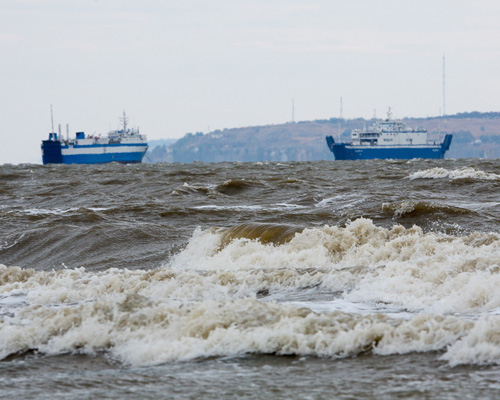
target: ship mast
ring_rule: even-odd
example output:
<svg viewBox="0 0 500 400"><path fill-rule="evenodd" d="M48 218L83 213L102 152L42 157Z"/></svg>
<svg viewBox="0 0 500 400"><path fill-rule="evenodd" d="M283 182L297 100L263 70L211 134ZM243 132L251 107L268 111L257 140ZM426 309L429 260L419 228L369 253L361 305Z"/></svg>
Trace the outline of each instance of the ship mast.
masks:
<svg viewBox="0 0 500 400"><path fill-rule="evenodd" d="M54 127L53 116L53 112L52 103L50 108L51 110L51 132L54 133Z"/></svg>
<svg viewBox="0 0 500 400"><path fill-rule="evenodd" d="M127 125L128 119L127 119L125 111L123 111L123 117L121 118L123 125L123 132L125 133L127 130Z"/></svg>
<svg viewBox="0 0 500 400"><path fill-rule="evenodd" d="M389 107L387 113L387 122L389 122L390 121L392 116L391 107Z"/></svg>

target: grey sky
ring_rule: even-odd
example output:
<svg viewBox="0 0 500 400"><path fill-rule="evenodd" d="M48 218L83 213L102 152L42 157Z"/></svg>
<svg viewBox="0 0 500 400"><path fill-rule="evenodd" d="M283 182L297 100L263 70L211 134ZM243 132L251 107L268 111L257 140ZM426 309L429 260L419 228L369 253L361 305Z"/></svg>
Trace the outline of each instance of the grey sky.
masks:
<svg viewBox="0 0 500 400"><path fill-rule="evenodd" d="M151 139L182 137L185 133L243 126L283 123L291 119L291 102L295 100L295 120L310 120L338 116L341 95L345 118L382 116L390 105L395 117L439 115L442 110L442 55L446 54L446 110L448 114L467 111L499 111L500 87L500 3L496 0L394 0L390 1L370 0L254 0L250 1L226 0L0 0L0 96L1 130L0 163L41 162L40 143L50 131L50 104L54 110L54 123L70 124L70 132L104 133L117 127L121 111L126 110L132 123Z"/></svg>

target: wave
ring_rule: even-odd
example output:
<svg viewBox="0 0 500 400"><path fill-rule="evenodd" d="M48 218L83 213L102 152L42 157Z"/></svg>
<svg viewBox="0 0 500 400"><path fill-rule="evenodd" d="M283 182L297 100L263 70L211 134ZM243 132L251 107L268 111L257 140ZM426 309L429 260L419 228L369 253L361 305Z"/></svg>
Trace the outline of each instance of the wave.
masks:
<svg viewBox="0 0 500 400"><path fill-rule="evenodd" d="M267 211L275 211L307 209L307 207L302 205L286 203L276 203L269 206L255 205L214 205L216 204L195 206L190 207L191 209L196 210L203 210L226 211L230 210L235 211L258 211L262 210Z"/></svg>
<svg viewBox="0 0 500 400"><path fill-rule="evenodd" d="M247 190L254 187L263 185L259 183L242 179L233 179L225 182L223 184L217 185L216 190L221 193L230 196L238 194Z"/></svg>
<svg viewBox="0 0 500 400"><path fill-rule="evenodd" d="M277 245L287 243L294 237L296 233L301 232L302 228L285 225L269 224L246 223L233 226L227 229L223 230L221 241L223 247L236 239L254 239L259 241L260 243L265 244L271 243Z"/></svg>
<svg viewBox="0 0 500 400"><path fill-rule="evenodd" d="M68 352L93 355L105 351L114 358L128 365L141 366L219 356L238 356L246 354L307 355L337 358L347 357L369 352L376 355L403 354L412 352L445 351L442 357L453 365L468 363L499 363L499 343L491 333L497 331L500 326L500 318L491 315L473 322L452 316L418 315L408 320L395 320L382 315L365 315L336 312L318 313L288 304L265 303L252 299L243 299L221 302L210 300L188 304L175 301L156 301L134 294L115 294L84 303L56 307L46 306L25 306L17 317L3 316L0 340L0 359L31 350L48 355L64 354Z"/></svg>
<svg viewBox="0 0 500 400"><path fill-rule="evenodd" d="M7 212L14 215L40 216L63 216L67 214L75 215L80 214L87 214L104 211L110 210L110 207L73 207L69 208L51 208L53 209L45 208L38 208L18 209Z"/></svg>
<svg viewBox="0 0 500 400"><path fill-rule="evenodd" d="M202 194L212 198L216 198L221 196L235 196L252 188L262 186L262 183L241 179L232 179L221 184L204 186L192 185L185 182L182 187L175 190L171 193L175 195L198 194Z"/></svg>
<svg viewBox="0 0 500 400"><path fill-rule="evenodd" d="M91 354L104 351L123 363L137 366L217 356L236 356L249 353L311 355L326 357L346 357L368 352L375 355L400 354L411 352L442 351L442 359L451 364L500 364L500 341L494 333L500 328L500 235L493 233L475 233L465 236L425 233L418 227L407 228L397 225L389 229L375 226L371 220L359 219L341 227L301 228L287 225L243 224L227 228L197 229L186 246L161 268L154 270L109 269L101 272L88 271L82 268L47 271L0 266L0 358L33 350L46 354L80 353Z"/></svg>
<svg viewBox="0 0 500 400"><path fill-rule="evenodd" d="M317 208L325 208L333 206L337 208L354 208L358 205L364 202L367 199L357 194L341 194L343 195L338 195L320 200L315 206Z"/></svg>
<svg viewBox="0 0 500 400"><path fill-rule="evenodd" d="M399 218L407 216L415 217L416 216L433 214L448 215L454 216L455 215L467 215L472 214L477 215L474 212L467 209L455 206L424 201L405 201L400 203L384 203L382 206L382 210L392 213L395 217Z"/></svg>
<svg viewBox="0 0 500 400"><path fill-rule="evenodd" d="M54 208L50 209L46 208L12 209L8 211L1 211L6 215L10 217L20 217L27 216L31 220L44 219L49 216L61 216L68 217L68 219L75 218L88 218L89 221L94 218L98 218L96 213L101 213L99 212L110 210L110 207L72 207L70 208Z"/></svg>
<svg viewBox="0 0 500 400"><path fill-rule="evenodd" d="M485 172L475 168L469 167L464 167L460 169L450 170L444 168L438 167L425 170L416 172L410 175L408 178L412 180L417 179L442 179L447 178L451 180L500 180L500 175L498 174Z"/></svg>
<svg viewBox="0 0 500 400"><path fill-rule="evenodd" d="M205 195L211 198L216 198L221 195L218 191L214 190L214 188L194 185L191 185L185 182L182 187L173 190L171 195L181 195L200 194Z"/></svg>
<svg viewBox="0 0 500 400"><path fill-rule="evenodd" d="M203 205L199 206L195 206L191 209L198 210L206 210L225 211L229 210L238 211L251 211L262 210L264 206L256 205L243 205L229 206L209 205Z"/></svg>

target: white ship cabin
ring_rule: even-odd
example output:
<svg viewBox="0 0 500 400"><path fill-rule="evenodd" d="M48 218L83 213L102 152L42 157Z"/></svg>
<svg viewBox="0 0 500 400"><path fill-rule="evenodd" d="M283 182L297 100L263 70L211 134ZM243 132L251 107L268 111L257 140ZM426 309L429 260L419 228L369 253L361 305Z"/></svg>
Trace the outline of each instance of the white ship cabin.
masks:
<svg viewBox="0 0 500 400"><path fill-rule="evenodd" d="M91 145L95 143L95 138L91 136L88 136L86 137L84 132L76 132L76 140L72 141L70 141L70 144L85 145Z"/></svg>
<svg viewBox="0 0 500 400"><path fill-rule="evenodd" d="M146 143L147 141L146 135L141 135L138 129L128 129L124 132L123 130L117 130L109 132L107 136L95 135L87 135L83 132L76 132L76 139L64 140L64 144L72 146L76 145L80 146L89 145L99 145L131 143L131 144L140 143Z"/></svg>
<svg viewBox="0 0 500 400"><path fill-rule="evenodd" d="M136 143L139 141L146 141L146 136L140 134L139 129L130 128L132 129L125 129L121 130L111 131L108 133L109 141L118 140L122 143Z"/></svg>
<svg viewBox="0 0 500 400"><path fill-rule="evenodd" d="M115 130L108 132L109 142L112 143L129 143L146 142L147 139L145 135L141 135L138 128L137 129L131 128L127 128L128 119L124 110L121 120L123 125L123 129L119 130Z"/></svg>
<svg viewBox="0 0 500 400"><path fill-rule="evenodd" d="M87 135L86 136L84 132L76 132L76 137L73 139L67 140L63 140L63 143L66 145L72 146L76 145L80 146L100 144L106 144L110 141L106 138L102 138L100 134L97 136Z"/></svg>
<svg viewBox="0 0 500 400"><path fill-rule="evenodd" d="M123 129L110 131L106 136L99 134L87 135L83 132L76 132L76 137L73 139L63 139L62 143L71 147L74 146L92 146L97 145L120 144L128 144L147 143L147 136L140 134L139 128L127 128L127 119L124 112L122 120L123 124ZM50 136L50 140L57 140L57 134L51 132Z"/></svg>
<svg viewBox="0 0 500 400"><path fill-rule="evenodd" d="M375 146L397 146L420 145L427 145L427 131L422 128L414 129L408 128L405 123L391 120L391 112L389 108L387 119L376 122L367 129L352 131L351 135L352 145Z"/></svg>

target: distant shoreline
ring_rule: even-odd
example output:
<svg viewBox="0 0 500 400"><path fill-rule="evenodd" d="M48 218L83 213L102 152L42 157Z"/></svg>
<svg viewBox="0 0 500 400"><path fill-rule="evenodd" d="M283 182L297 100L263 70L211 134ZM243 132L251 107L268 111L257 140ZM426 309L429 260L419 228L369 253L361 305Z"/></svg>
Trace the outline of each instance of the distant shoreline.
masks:
<svg viewBox="0 0 500 400"><path fill-rule="evenodd" d="M203 133L202 132L188 133L180 139L167 139L150 141L150 147L144 161L151 163L162 162L183 162L187 163L195 161L213 162L234 161L244 162L261 161L299 161L332 160L332 155L326 145L325 136L331 135L344 141L349 141L351 130L360 129L374 121L362 118L348 119L330 118L322 120L293 122L271 125L230 128ZM402 118L410 127L427 129L430 140L440 140L446 134L453 134L454 138L446 158L500 158L500 112L465 112L451 115L421 118L406 117Z"/></svg>

